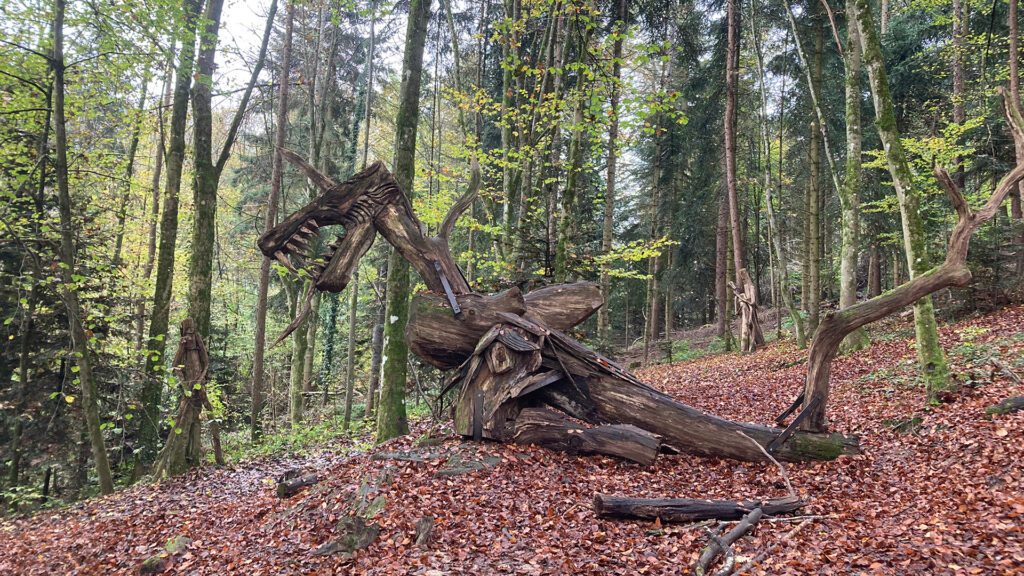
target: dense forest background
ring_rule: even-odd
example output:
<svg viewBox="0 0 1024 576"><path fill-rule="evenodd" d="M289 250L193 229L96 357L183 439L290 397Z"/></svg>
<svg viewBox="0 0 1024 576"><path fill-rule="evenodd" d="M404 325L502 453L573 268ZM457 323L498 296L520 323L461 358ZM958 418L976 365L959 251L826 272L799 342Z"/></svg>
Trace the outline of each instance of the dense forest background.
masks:
<svg viewBox="0 0 1024 576"><path fill-rule="evenodd" d="M576 336L635 365L678 359L691 351L678 332L707 325L712 350L743 346L727 281L748 270L766 338L794 338L804 346L825 313L893 289L942 259L956 217L931 168L946 165L972 207L985 200L1024 151L1015 150L996 89L1006 86L1019 103L1016 1L927 0L834 2L643 0L550 0L363 2L320 0L225 4L225 0L157 0L141 3L16 0L0 8L0 402L4 500L37 500L42 490L68 500L136 481L149 472L168 439L183 434L182 405L202 393L203 419L219 431L216 450L234 458L328 426L376 430L378 440L406 432L407 411L442 413L441 374L401 349L402 303L423 286L378 240L342 294L312 293L311 315L280 345L273 341L302 312L309 279L263 257L255 245L261 232L320 194L274 151L284 145L339 182L379 159L391 166L404 134L414 134L415 170L407 192L421 221L433 232L479 171L480 195L457 222L451 247L471 286L481 292L578 280L599 281L608 303ZM947 379L933 319L1019 300L1024 262L1020 194L1014 194L976 234L969 261L975 282L915 307L923 382L939 395ZM172 368L184 318L193 319L210 361L198 387ZM883 63L894 116L874 122L880 104L867 72ZM879 52L856 47L870 39L850 29L855 6L873 16ZM899 134L908 172L895 170L881 143L886 134ZM413 113L402 107L407 77L420 79ZM856 333L843 345L854 350L870 335ZM311 265L328 249L314 244Z"/></svg>

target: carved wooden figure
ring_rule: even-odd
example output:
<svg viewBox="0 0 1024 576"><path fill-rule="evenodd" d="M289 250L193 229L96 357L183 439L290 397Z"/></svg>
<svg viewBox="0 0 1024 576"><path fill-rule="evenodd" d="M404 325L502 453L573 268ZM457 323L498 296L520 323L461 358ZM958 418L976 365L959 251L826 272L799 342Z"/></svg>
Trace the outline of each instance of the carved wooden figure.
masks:
<svg viewBox="0 0 1024 576"><path fill-rule="evenodd" d="M321 189L323 194L259 238L260 251L292 270L305 269L317 290L338 292L347 285L360 257L368 250L378 232L398 250L418 272L429 290L413 297L406 337L413 352L435 367L455 371L446 389L459 388L454 413L456 431L469 438L516 442L531 442L570 452L607 454L647 464L660 449L748 460L763 460L765 455L737 432L741 432L773 450L779 460L829 459L858 451L857 440L838 434L791 432L783 442L776 442L782 429L728 421L692 408L647 385L613 361L582 345L564 333L588 318L604 304L597 283L583 282L550 286L524 294L516 288L489 295L473 292L450 252L447 240L460 214L471 205L479 182L475 177L468 190L447 215L437 237L427 237L408 200L384 165L378 161L342 184L322 174L291 151L282 151L285 157ZM330 225L341 225L345 232L322 257L312 253L310 239Z"/></svg>

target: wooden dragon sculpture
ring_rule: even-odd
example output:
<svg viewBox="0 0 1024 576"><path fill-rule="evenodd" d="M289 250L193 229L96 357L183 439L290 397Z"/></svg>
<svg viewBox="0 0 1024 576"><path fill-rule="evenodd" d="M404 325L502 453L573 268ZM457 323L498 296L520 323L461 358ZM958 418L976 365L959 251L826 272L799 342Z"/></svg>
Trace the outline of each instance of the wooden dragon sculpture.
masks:
<svg viewBox="0 0 1024 576"><path fill-rule="evenodd" d="M323 194L262 235L257 244L262 252L294 272L304 268L316 290L339 292L349 283L355 267L379 233L413 266L429 290L414 296L406 336L411 349L426 362L445 370L456 369L442 393L457 387L460 393L454 407L455 429L462 435L479 439L533 443L571 452L608 454L646 464L652 462L659 451L670 450L747 460L765 460L764 453L743 436L748 436L782 460L830 459L859 450L855 439L836 434L819 434L727 421L688 406L647 385L615 362L589 349L563 333L587 319L604 304L596 284L585 282L550 286L524 294L516 287L491 296L474 292L450 253L448 238L459 216L471 203L479 182L477 176L470 182L469 191L448 213L436 237L427 237L407 198L383 163L375 163L342 184L317 171L296 154L283 149L283 153ZM319 260L313 252L313 239L326 226L341 225L345 232Z"/></svg>

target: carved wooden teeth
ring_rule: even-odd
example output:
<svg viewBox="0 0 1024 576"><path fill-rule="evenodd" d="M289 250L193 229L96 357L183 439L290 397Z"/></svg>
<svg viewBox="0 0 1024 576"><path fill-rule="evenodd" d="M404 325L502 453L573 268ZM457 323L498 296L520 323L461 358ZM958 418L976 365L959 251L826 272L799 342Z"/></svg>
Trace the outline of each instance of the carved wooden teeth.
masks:
<svg viewBox="0 0 1024 576"><path fill-rule="evenodd" d="M274 257L284 266L293 273L297 272L295 268L285 253L279 250L274 253Z"/></svg>
<svg viewBox="0 0 1024 576"><path fill-rule="evenodd" d="M300 247L290 241L286 244L286 246L287 250L292 253L296 254L300 252Z"/></svg>
<svg viewBox="0 0 1024 576"><path fill-rule="evenodd" d="M311 236L315 234L314 230L312 230L306 226L300 226L300 231L308 236Z"/></svg>
<svg viewBox="0 0 1024 576"><path fill-rule="evenodd" d="M297 245L305 248L309 246L308 239L304 238L300 236L294 236L289 240Z"/></svg>
<svg viewBox="0 0 1024 576"><path fill-rule="evenodd" d="M314 218L312 218L307 222L307 226L308 226L314 230L318 230L320 226Z"/></svg>

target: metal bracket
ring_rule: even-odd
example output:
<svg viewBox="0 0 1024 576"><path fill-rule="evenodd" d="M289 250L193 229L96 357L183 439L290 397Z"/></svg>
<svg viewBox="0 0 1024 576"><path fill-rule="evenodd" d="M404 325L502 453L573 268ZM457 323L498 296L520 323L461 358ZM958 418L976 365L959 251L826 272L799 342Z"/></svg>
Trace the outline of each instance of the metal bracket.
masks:
<svg viewBox="0 0 1024 576"><path fill-rule="evenodd" d="M821 403L822 398L816 395L805 407L788 427L774 439L769 443L766 449L770 453L774 452L777 448L783 445L795 432L798 426L817 405ZM804 397L801 394L801 399Z"/></svg>
<svg viewBox="0 0 1024 576"><path fill-rule="evenodd" d="M781 415L777 417L775 421L778 426L782 426L786 418L791 414L803 403L805 396L802 391L798 396L793 402Z"/></svg>
<svg viewBox="0 0 1024 576"><path fill-rule="evenodd" d="M439 277L454 315L457 316L461 313L461 309L451 288L449 281L444 273L441 265L439 261L434 261L434 267Z"/></svg>

